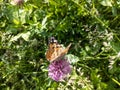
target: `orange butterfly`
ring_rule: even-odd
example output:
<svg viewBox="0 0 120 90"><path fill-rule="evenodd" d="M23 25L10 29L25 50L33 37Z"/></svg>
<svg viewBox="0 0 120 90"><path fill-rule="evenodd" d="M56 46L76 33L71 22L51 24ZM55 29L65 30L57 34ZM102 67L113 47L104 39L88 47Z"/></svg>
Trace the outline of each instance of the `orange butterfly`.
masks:
<svg viewBox="0 0 120 90"><path fill-rule="evenodd" d="M65 53L66 55L71 45L71 43L65 48L64 48L59 44L58 44L57 40L53 37L52 36L49 40L48 51L47 49L46 55L46 59L51 62L57 60L62 59L60 58L64 57Z"/></svg>

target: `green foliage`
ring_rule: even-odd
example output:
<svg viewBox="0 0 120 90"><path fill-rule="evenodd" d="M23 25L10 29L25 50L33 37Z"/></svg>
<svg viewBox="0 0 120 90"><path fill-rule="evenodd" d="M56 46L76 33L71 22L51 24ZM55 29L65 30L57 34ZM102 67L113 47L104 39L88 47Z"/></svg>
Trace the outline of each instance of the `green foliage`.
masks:
<svg viewBox="0 0 120 90"><path fill-rule="evenodd" d="M60 90L120 90L120 29L120 0L25 0L24 4L20 6L12 5L10 0L0 0L0 90ZM69 77L65 81L61 82L56 82L52 80L48 77L48 67L49 63L45 57L45 53L47 49L48 38L52 36L57 37L58 41L66 46L70 43L72 43L69 53L71 53L67 57L70 62L72 67L72 71Z"/></svg>

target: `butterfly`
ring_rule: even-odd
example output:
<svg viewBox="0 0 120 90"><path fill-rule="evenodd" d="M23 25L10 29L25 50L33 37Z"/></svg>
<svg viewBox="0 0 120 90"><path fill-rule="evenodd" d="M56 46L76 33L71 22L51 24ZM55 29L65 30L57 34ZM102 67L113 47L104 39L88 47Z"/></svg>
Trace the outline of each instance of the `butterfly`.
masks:
<svg viewBox="0 0 120 90"><path fill-rule="evenodd" d="M49 40L48 49L46 52L46 59L51 62L52 62L56 60L58 60L64 57L67 53L71 45L71 43L65 48L61 47L63 46L59 44L57 40L53 37L52 36Z"/></svg>

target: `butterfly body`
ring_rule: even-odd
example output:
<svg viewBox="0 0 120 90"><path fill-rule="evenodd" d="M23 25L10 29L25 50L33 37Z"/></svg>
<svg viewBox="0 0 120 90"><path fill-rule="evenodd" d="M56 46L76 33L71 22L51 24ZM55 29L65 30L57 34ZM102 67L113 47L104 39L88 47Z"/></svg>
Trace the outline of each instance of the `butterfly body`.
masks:
<svg viewBox="0 0 120 90"><path fill-rule="evenodd" d="M46 59L51 62L57 60L58 60L64 57L65 53L66 55L71 45L71 43L65 48L62 47L62 45L58 44L57 40L53 37L51 37L49 41L48 49L46 53Z"/></svg>

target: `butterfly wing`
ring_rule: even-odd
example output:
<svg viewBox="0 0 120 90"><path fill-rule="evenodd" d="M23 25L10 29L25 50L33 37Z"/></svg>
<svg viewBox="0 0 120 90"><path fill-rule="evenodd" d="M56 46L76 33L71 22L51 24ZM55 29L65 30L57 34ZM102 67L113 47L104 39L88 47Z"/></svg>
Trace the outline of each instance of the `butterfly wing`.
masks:
<svg viewBox="0 0 120 90"><path fill-rule="evenodd" d="M53 57L55 57L56 48L55 50L56 46L56 43L51 43L50 42L49 47L46 53L46 59L48 60L52 60Z"/></svg>
<svg viewBox="0 0 120 90"><path fill-rule="evenodd" d="M64 49L64 48L60 46L61 47L56 48L56 51L51 55L51 59L50 62L61 59L62 58L66 55L71 45L71 43L67 46L68 47Z"/></svg>
<svg viewBox="0 0 120 90"><path fill-rule="evenodd" d="M46 59L51 62L57 60L62 59L60 58L64 57L65 53L66 55L71 45L71 43L67 46L68 47L64 49L61 45L58 44L56 39L53 37L52 36L49 40L49 47L46 53Z"/></svg>
<svg viewBox="0 0 120 90"><path fill-rule="evenodd" d="M62 57L66 54L67 54L69 49L71 45L71 42L60 54L59 56Z"/></svg>

